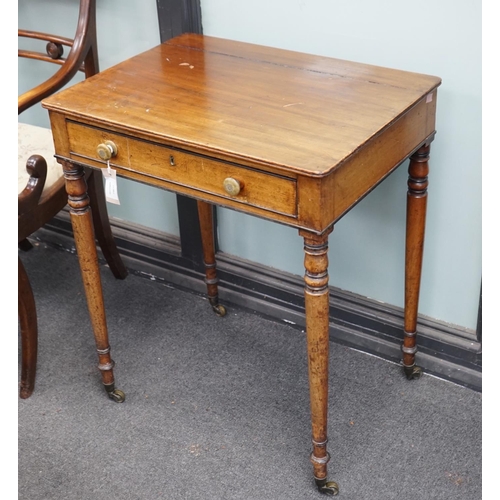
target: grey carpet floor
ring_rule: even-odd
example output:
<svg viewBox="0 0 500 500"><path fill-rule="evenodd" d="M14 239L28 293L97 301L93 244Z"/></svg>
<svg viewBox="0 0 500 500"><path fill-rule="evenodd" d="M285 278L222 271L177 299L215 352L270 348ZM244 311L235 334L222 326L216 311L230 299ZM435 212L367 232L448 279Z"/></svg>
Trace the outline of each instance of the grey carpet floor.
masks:
<svg viewBox="0 0 500 500"><path fill-rule="evenodd" d="M300 500L326 498L313 489L310 454L310 426L305 335L300 331L230 306L226 318L215 317L205 298L133 274L124 281L117 281L103 265L102 278L117 386L126 393L126 401L120 405L106 398L96 366L97 360L76 255L41 244L21 256L32 282L39 314L39 355L36 388L30 399L18 401L19 500L104 500L209 499ZM329 420L329 476L340 484L340 498L347 500L475 500L481 498L481 394L428 375L410 383L403 377L399 366L336 344L331 345Z"/></svg>

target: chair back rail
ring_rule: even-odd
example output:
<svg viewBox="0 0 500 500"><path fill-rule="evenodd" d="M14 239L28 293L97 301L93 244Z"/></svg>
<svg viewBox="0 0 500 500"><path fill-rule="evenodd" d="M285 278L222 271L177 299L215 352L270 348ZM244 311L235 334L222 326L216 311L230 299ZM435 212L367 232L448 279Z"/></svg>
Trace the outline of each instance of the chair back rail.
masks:
<svg viewBox="0 0 500 500"><path fill-rule="evenodd" d="M18 50L18 56L60 64L61 68L48 79L18 97L18 115L24 111L65 86L75 75L79 71L84 71L86 78L99 72L98 61L95 15L96 15L95 0L81 0L76 34L74 40L40 32L25 30L18 30L18 36L28 38L48 41L46 56L40 52ZM70 50L66 58L62 58L62 46L69 46Z"/></svg>

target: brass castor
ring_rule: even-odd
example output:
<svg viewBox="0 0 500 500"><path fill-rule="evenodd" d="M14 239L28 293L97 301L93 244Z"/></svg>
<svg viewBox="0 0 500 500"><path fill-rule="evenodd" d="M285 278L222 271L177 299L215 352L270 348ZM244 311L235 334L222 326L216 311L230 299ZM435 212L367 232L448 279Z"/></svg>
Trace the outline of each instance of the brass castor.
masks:
<svg viewBox="0 0 500 500"><path fill-rule="evenodd" d="M319 479L315 478L315 482L319 492L330 495L334 496L338 495L339 491L339 487L337 483L333 481L329 481L328 482L326 478L322 479Z"/></svg>
<svg viewBox="0 0 500 500"><path fill-rule="evenodd" d="M208 298L214 312L220 317L221 317L225 316L227 312L226 308L222 305L218 303L218 299L217 297Z"/></svg>
<svg viewBox="0 0 500 500"><path fill-rule="evenodd" d="M422 375L423 372L421 367L418 366L414 364L414 365L409 366L403 365L404 372L408 380L419 379Z"/></svg>
<svg viewBox="0 0 500 500"><path fill-rule="evenodd" d="M108 391L108 395L110 399L114 401L114 402L121 403L125 401L125 393L122 391L118 389L114 389L110 391Z"/></svg>
<svg viewBox="0 0 500 500"><path fill-rule="evenodd" d="M227 312L226 308L224 306L220 304L215 304L217 305L212 305L212 308L213 310L216 314L217 315L221 317L225 316Z"/></svg>

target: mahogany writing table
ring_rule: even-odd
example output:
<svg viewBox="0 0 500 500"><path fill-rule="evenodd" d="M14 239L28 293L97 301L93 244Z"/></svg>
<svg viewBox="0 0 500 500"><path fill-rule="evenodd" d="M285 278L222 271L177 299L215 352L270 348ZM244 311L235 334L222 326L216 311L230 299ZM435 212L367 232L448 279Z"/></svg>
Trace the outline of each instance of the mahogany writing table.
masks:
<svg viewBox="0 0 500 500"><path fill-rule="evenodd" d="M224 315L224 309L218 305L211 204L227 207L297 228L304 241L305 263L305 305L312 429L312 461L315 481L321 492L336 494L339 486L327 480L327 428L329 335L328 236L339 219L409 156L406 250L405 311L403 339L403 368L408 378L417 378L422 371L415 364L417 315L424 236L429 149L435 134L436 96L440 78L192 34L185 34L125 61L45 100L43 104L49 111L57 158L64 168L71 218L98 354L103 382L111 398L121 402L125 395L115 388L98 264L83 168L114 168L118 175L198 199L209 298L217 313Z"/></svg>

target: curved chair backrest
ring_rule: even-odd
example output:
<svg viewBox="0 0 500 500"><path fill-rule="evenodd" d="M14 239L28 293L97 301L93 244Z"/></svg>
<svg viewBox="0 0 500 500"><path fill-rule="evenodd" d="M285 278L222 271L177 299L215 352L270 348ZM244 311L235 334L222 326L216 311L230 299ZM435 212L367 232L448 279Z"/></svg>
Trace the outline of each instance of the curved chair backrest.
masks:
<svg viewBox="0 0 500 500"><path fill-rule="evenodd" d="M71 80L78 71L84 71L86 78L99 72L98 61L96 31L96 0L81 0L76 33L73 39L62 37L41 32L19 29L18 36L26 38L39 40L48 42L46 46L46 53L19 49L17 56L44 61L61 65L60 69L47 80L19 96L18 101L18 115L24 111L48 96L59 90ZM64 58L64 47L70 47L68 55Z"/></svg>

